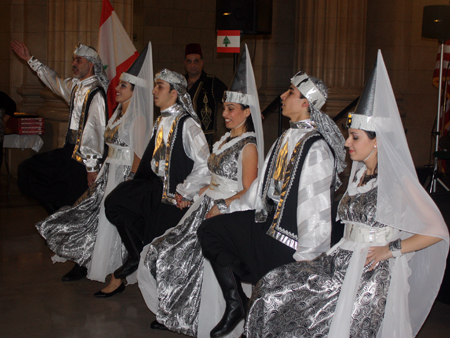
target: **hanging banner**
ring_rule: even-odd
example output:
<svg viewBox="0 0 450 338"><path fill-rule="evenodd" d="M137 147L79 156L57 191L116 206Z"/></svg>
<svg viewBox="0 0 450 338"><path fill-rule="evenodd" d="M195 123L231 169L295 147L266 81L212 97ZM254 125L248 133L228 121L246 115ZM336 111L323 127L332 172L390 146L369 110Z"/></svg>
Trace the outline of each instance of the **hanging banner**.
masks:
<svg viewBox="0 0 450 338"><path fill-rule="evenodd" d="M133 44L112 6L108 0L103 0L100 22L98 45L97 50L103 63L106 68L105 71L110 81L107 94L108 108L110 118L117 104L115 100L116 94L115 88L118 84L121 73L126 71L133 63L137 58L139 54Z"/></svg>
<svg viewBox="0 0 450 338"><path fill-rule="evenodd" d="M240 53L240 30L217 30L217 53Z"/></svg>

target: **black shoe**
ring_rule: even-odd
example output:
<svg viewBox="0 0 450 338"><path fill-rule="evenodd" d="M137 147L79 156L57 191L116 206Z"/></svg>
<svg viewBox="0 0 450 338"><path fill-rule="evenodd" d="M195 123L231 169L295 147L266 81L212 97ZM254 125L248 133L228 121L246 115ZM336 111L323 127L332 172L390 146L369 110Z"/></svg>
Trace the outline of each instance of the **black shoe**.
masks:
<svg viewBox="0 0 450 338"><path fill-rule="evenodd" d="M75 264L75 265L69 272L64 275L61 279L64 282L71 281L75 281L80 280L86 277L87 275L87 268L85 267L83 267L77 264Z"/></svg>
<svg viewBox="0 0 450 338"><path fill-rule="evenodd" d="M150 328L156 330L168 330L168 328L164 325L160 323L156 320L155 320L150 324Z"/></svg>
<svg viewBox="0 0 450 338"><path fill-rule="evenodd" d="M138 269L139 261L139 259L133 256L130 256L123 265L114 272L114 277L117 279L124 279L128 276L130 275Z"/></svg>
<svg viewBox="0 0 450 338"><path fill-rule="evenodd" d="M93 295L96 297L101 298L106 298L114 296L114 295L119 293L120 295L125 289L125 284L122 282L120 286L113 291L109 293L105 293L101 291L99 291Z"/></svg>

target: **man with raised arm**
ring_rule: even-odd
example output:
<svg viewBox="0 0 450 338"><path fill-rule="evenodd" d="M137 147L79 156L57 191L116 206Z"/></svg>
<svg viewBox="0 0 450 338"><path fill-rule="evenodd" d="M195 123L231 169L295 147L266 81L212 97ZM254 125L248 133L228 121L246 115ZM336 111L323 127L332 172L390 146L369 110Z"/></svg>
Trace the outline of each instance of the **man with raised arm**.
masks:
<svg viewBox="0 0 450 338"><path fill-rule="evenodd" d="M101 59L94 48L81 44L74 50L72 65L74 77L65 79L59 77L57 73L32 56L25 45L17 41L13 41L11 45L14 52L34 70L42 82L56 94L62 97L69 105L69 121L64 146L47 153L37 154L21 163L18 168L18 184L21 192L38 199L50 214L65 205L72 205L94 181L100 168L104 150L104 131L107 119L107 114L105 94L109 82L103 70Z"/></svg>
<svg viewBox="0 0 450 338"><path fill-rule="evenodd" d="M28 48L22 42L14 41L11 44L13 51L35 71L42 82L56 94L62 97L69 105L69 121L64 146L49 152L37 154L21 163L18 168L18 185L21 192L37 199L42 204L50 215L61 207L67 205L71 205L94 183L104 157L104 132L107 120L106 94L109 81L103 69L102 61L94 48L81 44L76 48L73 54L72 68L74 77L65 79L59 77L55 71L42 63L29 53ZM87 269L76 264L72 270L62 277L62 281L70 281L82 279L86 276Z"/></svg>

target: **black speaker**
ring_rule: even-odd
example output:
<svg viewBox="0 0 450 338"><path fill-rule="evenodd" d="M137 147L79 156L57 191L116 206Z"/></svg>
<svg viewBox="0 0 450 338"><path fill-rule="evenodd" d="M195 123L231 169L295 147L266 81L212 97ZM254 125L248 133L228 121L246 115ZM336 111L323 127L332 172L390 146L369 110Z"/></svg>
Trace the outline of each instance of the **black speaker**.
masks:
<svg viewBox="0 0 450 338"><path fill-rule="evenodd" d="M450 39L450 5L432 5L430 6L425 6L423 12L422 37L426 38L437 39L444 43L446 39Z"/></svg>
<svg viewBox="0 0 450 338"><path fill-rule="evenodd" d="M271 34L272 26L272 0L216 0L216 30L239 30L244 34Z"/></svg>

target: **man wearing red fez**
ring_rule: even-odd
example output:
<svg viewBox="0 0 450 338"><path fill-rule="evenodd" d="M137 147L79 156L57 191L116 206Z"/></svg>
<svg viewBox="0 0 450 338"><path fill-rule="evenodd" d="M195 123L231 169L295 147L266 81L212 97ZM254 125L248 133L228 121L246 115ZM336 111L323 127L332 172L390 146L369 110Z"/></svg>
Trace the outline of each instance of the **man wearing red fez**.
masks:
<svg viewBox="0 0 450 338"><path fill-rule="evenodd" d="M223 94L227 87L223 82L213 75L206 73L203 69L204 64L201 46L197 43L192 43L185 46L185 59L184 63L186 71L186 79L188 83L188 92L191 97L194 109L200 119L202 127L211 150L213 141L213 135L217 128L217 113L221 108Z"/></svg>

